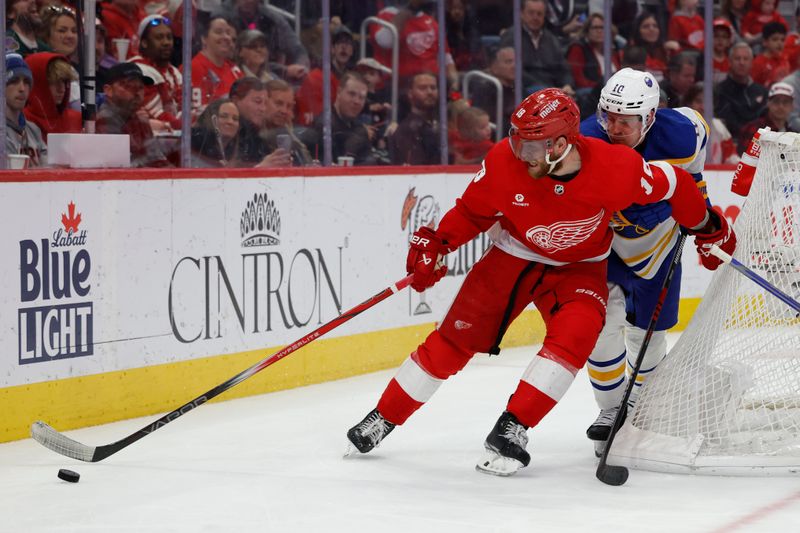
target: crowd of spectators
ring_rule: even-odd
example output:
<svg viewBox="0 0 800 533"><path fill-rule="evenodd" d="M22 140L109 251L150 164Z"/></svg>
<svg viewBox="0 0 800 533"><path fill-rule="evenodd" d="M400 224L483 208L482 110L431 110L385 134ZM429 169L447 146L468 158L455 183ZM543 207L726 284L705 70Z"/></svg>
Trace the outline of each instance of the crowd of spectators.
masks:
<svg viewBox="0 0 800 533"><path fill-rule="evenodd" d="M720 0L712 13L703 13L699 0L629 0L614 2L611 21L605 21L599 0L520 0L522 53L515 51L510 0L445 0L445 43L440 43L435 0L331 0L330 55L323 59L320 2L303 2L298 32L287 14L294 13L294 0L208 0L194 3L190 102L184 102L180 57L182 3L153 0L103 0L98 2L95 49L97 133L129 133L133 166L180 165L177 145L184 114L190 114L192 165L200 167L281 167L319 164L324 148L324 61L330 64L331 145L334 165L428 165L442 162L440 129L446 127L451 164L478 163L491 146L498 128L504 134L509 126L508 117L516 105L515 67L521 61L523 95L545 87L559 87L576 99L584 117L594 114L603 80L624 65L650 71L661 85L663 106L702 109L704 81L714 87L711 163L733 163L757 127L796 132L800 124L800 92L798 12L789 24L784 16L795 5L775 0ZM82 71L79 40L81 17L71 0L10 0L6 1L7 153L28 154L32 166L47 164L47 134L81 132ZM713 40L713 80L703 80L703 46L708 37ZM397 110L391 93L392 47L399 46ZM613 48L608 73L603 45L605 28L611 28ZM440 125L439 92L444 91L448 105L447 123ZM439 87L440 47L444 47L444 87ZM370 24L361 36L362 23L367 16L377 16L384 24ZM483 72L464 87L464 74L474 70ZM713 35L706 37L704 18L713 17ZM494 124L498 99L502 109L502 123ZM366 39L366 56L360 57L361 39Z"/></svg>

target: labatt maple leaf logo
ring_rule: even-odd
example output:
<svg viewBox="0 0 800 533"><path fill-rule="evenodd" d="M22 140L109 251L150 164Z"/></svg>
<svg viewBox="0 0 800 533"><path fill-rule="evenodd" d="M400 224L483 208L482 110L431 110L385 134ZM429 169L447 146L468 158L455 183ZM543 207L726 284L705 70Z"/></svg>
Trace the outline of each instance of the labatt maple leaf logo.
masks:
<svg viewBox="0 0 800 533"><path fill-rule="evenodd" d="M75 204L71 201L68 205L68 211L69 215L62 213L62 218L61 220L65 230L68 233L78 233L78 227L81 222L81 214L79 213L76 214Z"/></svg>

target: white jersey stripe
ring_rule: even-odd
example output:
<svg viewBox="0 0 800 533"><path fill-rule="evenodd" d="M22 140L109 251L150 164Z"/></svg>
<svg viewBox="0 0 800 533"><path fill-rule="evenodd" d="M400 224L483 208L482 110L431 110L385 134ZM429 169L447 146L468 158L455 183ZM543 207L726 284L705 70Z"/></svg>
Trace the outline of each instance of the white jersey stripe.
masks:
<svg viewBox="0 0 800 533"><path fill-rule="evenodd" d="M652 166L656 166L664 172L669 184L669 188L662 200L669 200L673 195L677 186L677 178L673 166L665 161L653 161L648 163Z"/></svg>

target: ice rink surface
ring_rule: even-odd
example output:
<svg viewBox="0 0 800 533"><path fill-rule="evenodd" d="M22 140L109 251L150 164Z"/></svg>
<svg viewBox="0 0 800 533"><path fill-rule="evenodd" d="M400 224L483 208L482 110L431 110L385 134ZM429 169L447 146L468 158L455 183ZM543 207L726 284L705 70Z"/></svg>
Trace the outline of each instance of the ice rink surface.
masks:
<svg viewBox="0 0 800 533"><path fill-rule="evenodd" d="M29 439L0 445L0 532L375 532L742 532L800 532L800 477L746 478L703 477L659 474L632 470L628 483L621 487L606 486L594 478L596 461L584 431L597 414L587 377L582 371L566 396L540 426L530 431L532 464L510 479L485 475L473 470L485 439L536 348L505 349L499 357L477 356L463 372L445 383L429 403L370 454L343 459L346 430L373 408L393 370L246 399L205 405L100 463L88 464L59 456ZM156 416L68 432L70 436L91 446L114 442L154 420ZM60 467L81 473L79 484L66 483L55 477Z"/></svg>

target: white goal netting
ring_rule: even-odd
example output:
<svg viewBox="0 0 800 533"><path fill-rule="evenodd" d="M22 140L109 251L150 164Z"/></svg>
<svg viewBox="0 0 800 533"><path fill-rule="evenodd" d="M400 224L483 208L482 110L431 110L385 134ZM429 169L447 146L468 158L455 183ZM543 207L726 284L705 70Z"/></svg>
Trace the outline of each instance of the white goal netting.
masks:
<svg viewBox="0 0 800 533"><path fill-rule="evenodd" d="M690 324L659 368L645 383L636 406L617 437L609 455L609 463L657 471L715 474L752 475L800 473L800 319L795 311L729 266L719 268ZM796 300L800 300L800 134L765 132L761 138L761 153L753 186L735 225L738 243L734 257Z"/></svg>

